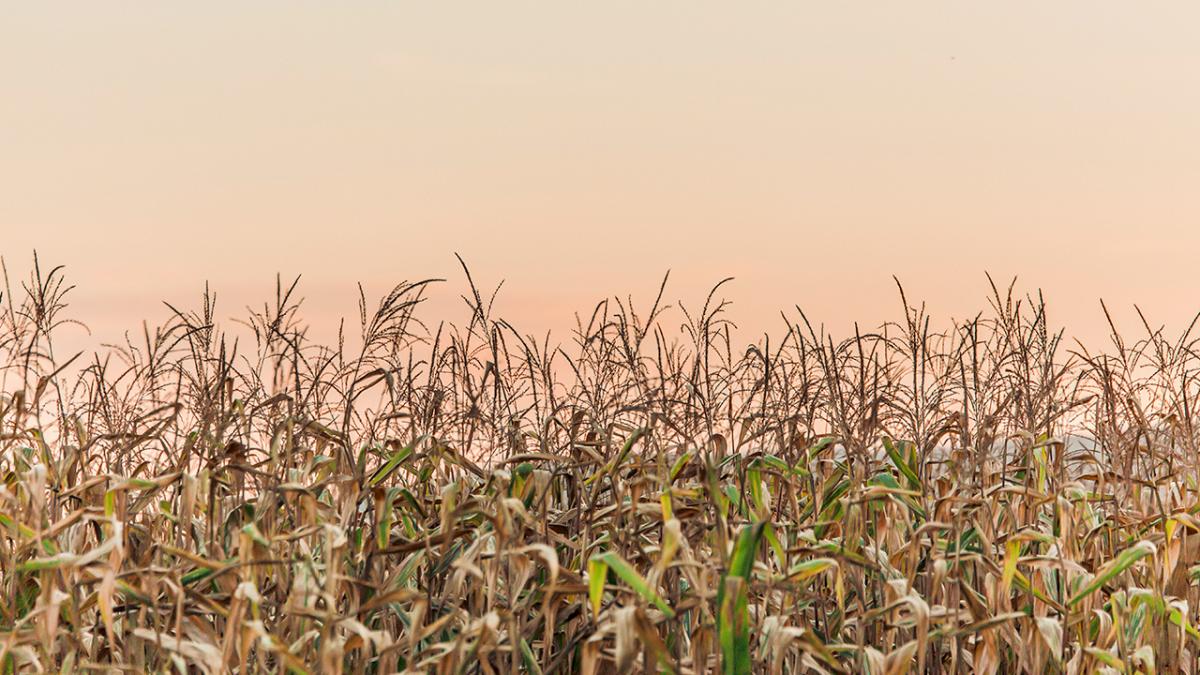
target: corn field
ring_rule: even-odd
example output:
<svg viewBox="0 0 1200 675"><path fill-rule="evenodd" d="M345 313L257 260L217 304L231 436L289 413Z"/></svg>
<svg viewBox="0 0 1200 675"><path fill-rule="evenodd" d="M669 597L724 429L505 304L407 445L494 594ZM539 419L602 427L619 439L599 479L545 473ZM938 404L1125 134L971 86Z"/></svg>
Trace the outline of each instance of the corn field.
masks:
<svg viewBox="0 0 1200 675"><path fill-rule="evenodd" d="M295 284L280 283L269 302L222 326L211 293L119 344L79 354L56 353L55 336L74 329L63 271L36 268L26 281L5 286L0 305L0 660L5 672L734 673L1200 672L1200 498L1197 415L1200 361L1191 329L1171 337L1148 322L1093 352L1050 326L1043 298L993 284L978 317L938 322L898 292L898 321L835 338L796 309L782 313L778 331L739 343L720 284L699 304L666 302L666 279L652 304L613 298L595 305L561 343L526 334L494 314L493 297L467 278L459 322L422 316L422 302L441 281L404 282L380 299L361 298L358 314L329 346L309 340Z"/></svg>

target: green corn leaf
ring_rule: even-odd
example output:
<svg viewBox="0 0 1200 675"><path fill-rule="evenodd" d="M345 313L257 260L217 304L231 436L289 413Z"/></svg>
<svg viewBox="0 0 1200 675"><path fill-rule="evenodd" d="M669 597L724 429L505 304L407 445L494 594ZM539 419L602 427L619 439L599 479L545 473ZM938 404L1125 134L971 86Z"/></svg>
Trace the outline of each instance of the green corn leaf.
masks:
<svg viewBox="0 0 1200 675"><path fill-rule="evenodd" d="M752 672L752 659L750 653L750 643L747 586L766 524L759 522L742 529L734 546L728 570L718 590L718 635L722 656L722 674L727 675L743 675Z"/></svg>
<svg viewBox="0 0 1200 675"><path fill-rule="evenodd" d="M533 652L531 647L525 638L521 638L520 643L520 650L523 662L527 672L533 675L542 675L542 671Z"/></svg>
<svg viewBox="0 0 1200 675"><path fill-rule="evenodd" d="M1092 580L1081 589L1075 593L1068 602L1068 606L1074 606L1107 583L1125 571L1140 559L1155 552L1156 548L1154 544L1148 541L1142 541L1137 544L1123 551L1112 561L1100 569Z"/></svg>
<svg viewBox="0 0 1200 675"><path fill-rule="evenodd" d="M728 575L722 584L718 618L719 626L718 635L721 651L722 675L747 675L752 672L753 664L750 649L748 601L745 578Z"/></svg>
<svg viewBox="0 0 1200 675"><path fill-rule="evenodd" d="M242 532L250 537L251 540L260 545L269 548L271 544L253 522L242 527Z"/></svg>
<svg viewBox="0 0 1200 675"><path fill-rule="evenodd" d="M1115 669L1119 672L1125 672L1124 664L1120 658L1107 651L1091 647L1085 647L1084 652L1113 669Z"/></svg>
<svg viewBox="0 0 1200 675"><path fill-rule="evenodd" d="M654 605L667 616L673 618L675 613L660 595L653 589L642 575L627 562L614 552L599 553L598 559L603 562L634 591L646 600ZM592 590L589 581L589 592Z"/></svg>
<svg viewBox="0 0 1200 675"><path fill-rule="evenodd" d="M917 473L914 469L904 457L891 439L884 437L883 444L888 457L908 482L911 489L920 491L922 488L922 483Z"/></svg>
<svg viewBox="0 0 1200 675"><path fill-rule="evenodd" d="M831 558L816 558L799 563L791 567L788 571L787 576L787 580L792 581L800 581L810 578L827 570L838 566L838 562Z"/></svg>
<svg viewBox="0 0 1200 675"><path fill-rule="evenodd" d="M689 451L684 453L676 459L669 473L670 482L673 482L694 456L694 451Z"/></svg>
<svg viewBox="0 0 1200 675"><path fill-rule="evenodd" d="M598 616L602 599L604 588L608 570L608 565L601 559L594 557L588 561L588 577L589 601L592 609L593 617Z"/></svg>
<svg viewBox="0 0 1200 675"><path fill-rule="evenodd" d="M54 569L72 565L80 557L76 555L67 553L62 553L52 557L32 559L22 563L16 566L16 571L26 573Z"/></svg>
<svg viewBox="0 0 1200 675"><path fill-rule="evenodd" d="M409 457L413 454L414 450L413 446L406 446L391 455L387 462L376 471L369 480L369 486L373 487L377 485L389 476L399 466Z"/></svg>

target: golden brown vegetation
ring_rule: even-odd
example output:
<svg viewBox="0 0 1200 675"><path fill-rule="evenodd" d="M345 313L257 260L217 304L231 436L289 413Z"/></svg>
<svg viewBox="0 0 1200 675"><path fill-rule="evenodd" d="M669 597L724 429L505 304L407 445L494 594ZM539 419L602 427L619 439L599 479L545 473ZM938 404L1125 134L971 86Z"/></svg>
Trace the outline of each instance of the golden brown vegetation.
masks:
<svg viewBox="0 0 1200 675"><path fill-rule="evenodd" d="M73 359L55 358L53 337L66 320L62 274L56 269L5 293L0 308L0 477L0 659L5 669L243 672L823 672L1196 672L1198 596L1192 565L1199 563L1196 402L1200 365L1189 331L1173 342L1147 324L1144 338L1091 354L1048 329L1043 302L993 287L989 313L938 330L905 300L903 321L839 341L813 327L797 309L780 334L736 346L717 290L698 308L667 310L660 296L646 312L618 300L601 303L562 349L525 335L491 314L491 303L470 284L465 324L423 324L415 312L429 282L400 285L371 308L360 305L361 335L330 348L309 343L290 287L246 320L239 343L215 326L213 298L118 348Z"/></svg>

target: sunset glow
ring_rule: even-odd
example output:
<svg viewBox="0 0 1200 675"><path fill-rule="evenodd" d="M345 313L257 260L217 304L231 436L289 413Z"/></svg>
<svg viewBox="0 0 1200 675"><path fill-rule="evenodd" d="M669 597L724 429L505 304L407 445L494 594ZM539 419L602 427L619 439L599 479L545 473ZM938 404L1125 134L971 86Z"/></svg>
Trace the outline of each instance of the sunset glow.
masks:
<svg viewBox="0 0 1200 675"><path fill-rule="evenodd" d="M669 268L672 299L697 300L722 277L736 277L728 292L743 328L757 332L774 324L779 309L797 305L839 330L896 316L895 273L942 318L974 313L989 290L983 272L1047 294L1056 319L1091 338L1105 334L1100 297L1129 321L1135 300L1157 321L1182 326L1198 308L1191 258L1199 243L1200 60L1194 38L1200 7L1187 3L1146 6L1119 2L859 4L855 3L605 3L601 5L360 3L146 4L86 4L63 13L41 2L7 8L0 49L1 226L8 265L23 270L34 247L78 284L72 310L102 337L163 312L158 301L191 299L208 279L231 315L273 287L275 273L301 275L315 324L353 313L357 280L378 293L402 278L448 277L432 300L454 307L463 282L452 253L461 253L487 287L507 280L500 301L507 315L533 332L570 328L571 315L609 294L648 299Z"/></svg>

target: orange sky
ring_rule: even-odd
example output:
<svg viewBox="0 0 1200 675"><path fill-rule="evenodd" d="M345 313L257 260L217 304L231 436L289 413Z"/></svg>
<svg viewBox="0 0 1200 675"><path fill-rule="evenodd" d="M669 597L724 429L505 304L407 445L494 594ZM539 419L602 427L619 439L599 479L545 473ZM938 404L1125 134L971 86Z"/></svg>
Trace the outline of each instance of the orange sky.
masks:
<svg viewBox="0 0 1200 675"><path fill-rule="evenodd" d="M147 315L161 319L160 297L186 303L210 279L227 314L271 291L275 272L301 274L315 319L353 310L354 281L378 291L397 279L446 275L455 280L435 297L444 306L463 288L452 252L461 252L486 285L507 278L502 312L530 330L566 327L570 313L609 293L651 300L663 270L674 269L670 297L699 300L710 283L731 275L736 317L757 331L794 303L835 327L898 317L892 273L943 317L967 315L985 306L986 271L1046 290L1056 319L1088 337L1101 334L1100 296L1131 321L1134 301L1161 321L1179 325L1200 307L1195 261L1200 236L1200 3L1081 2L761 3L676 2L534 3L277 2L13 4L0 20L0 252L20 271L36 247L46 262L65 263L76 284L74 312L106 339Z"/></svg>

